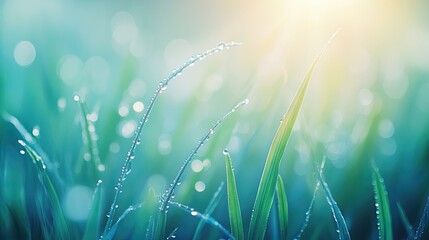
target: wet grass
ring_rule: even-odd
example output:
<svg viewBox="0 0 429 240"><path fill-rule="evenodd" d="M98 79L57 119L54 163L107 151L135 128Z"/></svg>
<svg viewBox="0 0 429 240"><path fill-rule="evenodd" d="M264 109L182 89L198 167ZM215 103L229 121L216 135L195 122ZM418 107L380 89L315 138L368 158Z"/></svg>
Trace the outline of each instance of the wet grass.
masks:
<svg viewBox="0 0 429 240"><path fill-rule="evenodd" d="M240 128L240 120L256 108L246 110L245 105L251 104L247 99L240 102L208 128L207 120L201 121L208 131L198 140L180 124L190 120L188 110L179 125L180 136L173 136L183 142L178 148L186 147L188 142L198 141L183 163L179 154L173 154L174 163L153 164L149 158L154 151L140 159L146 168L135 168L140 146L141 152L150 151L151 143L143 144L146 135L153 133L147 123L157 101L167 89L171 81L179 76L188 68L206 57L238 45L234 43L221 43L214 48L192 57L158 84L142 116L138 122L125 158L115 155L116 163L103 158L110 154L99 151L109 148L98 139L108 133L96 129L96 122L88 109L86 100L80 95L73 96L78 106L75 117L81 121L81 146L79 159L66 155L49 157L54 151L44 144L34 132L28 131L18 119L6 112L2 113L2 127L7 126L12 133L7 148L2 145L1 159L2 167L0 212L1 222L0 237L5 239L22 238L66 239L172 239L176 238L211 239L223 238L234 239L253 239L276 238L280 239L301 238L306 234L316 239L326 235L330 238L351 239L353 226L353 206L348 206L344 196L348 191L337 191L343 188L351 188L351 184L339 185L334 179L352 179L359 184L369 180L358 173L372 174L373 189L358 189L375 195L375 202L369 202L365 207L377 206L372 213L372 222L366 224L371 234L377 233L380 239L393 239L398 228L404 228L409 239L423 239L429 211L428 200L414 229L409 221L415 222L415 212L407 217L407 209L398 204L397 213L389 204L393 194L387 194L390 183L383 180L380 170L373 164L371 169L368 160L349 164L359 170L338 171L327 162L329 174L323 174L324 160L319 167L317 161L327 153L312 149L309 160L316 167L307 169L309 188L303 183L302 178L285 174L283 166L290 166L295 156L287 153L292 150L288 145L297 143L293 137L300 112L305 110L304 99L311 85L310 80L325 48L313 61L298 88L272 139L264 163L262 158L267 141L256 141L257 150L249 143L233 144L240 140L236 134ZM68 189L78 184L88 186L93 192L85 220L76 221L69 219L63 210ZM371 147L375 146L373 135L379 125L379 108L368 116L370 122L359 140L361 150L357 150L356 156L367 158ZM205 172L214 161L205 163L204 156L212 153L220 159L222 150L227 145L232 146L233 151L224 150L225 168ZM146 185L147 175L158 179L151 185ZM204 188L196 186L195 179L205 179ZM309 202L299 200L304 192L310 194ZM318 190L321 186L325 200L318 199ZM73 168L67 169L57 167L68 162ZM17 167L11 167L12 159L21 161ZM313 117L314 112L305 111L306 117ZM155 128L160 119L158 115L153 121ZM227 109L224 104L216 104L217 108ZM245 179L245 174L252 174L252 180ZM326 225L328 229L334 229L333 233L324 231ZM140 173L146 177L135 181ZM170 184L157 186L164 180ZM303 191L293 190L297 187L307 189ZM5 155L15 151L13 157ZM271 136L270 132L264 129L264 133ZM334 222L324 221L333 217ZM286 99L280 99L283 107ZM132 188L124 183L138 186ZM244 180L251 182L256 185L247 184ZM160 171L158 165L165 165ZM163 161L160 155L156 160ZM210 148L203 152L206 145Z"/></svg>

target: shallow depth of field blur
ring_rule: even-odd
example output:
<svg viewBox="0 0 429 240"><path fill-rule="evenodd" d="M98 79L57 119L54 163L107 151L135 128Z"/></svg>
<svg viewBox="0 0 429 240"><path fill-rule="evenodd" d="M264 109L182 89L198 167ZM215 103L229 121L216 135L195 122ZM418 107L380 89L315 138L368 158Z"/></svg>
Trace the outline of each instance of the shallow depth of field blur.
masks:
<svg viewBox="0 0 429 240"><path fill-rule="evenodd" d="M221 42L238 42L243 44L215 54L187 69L162 92L143 131L140 144L118 203L118 214L122 213L128 206L142 202L150 189L161 195L173 179L183 162L201 138L213 124L241 100L248 98L250 103L238 110L219 127L190 164L176 193L175 200L203 212L221 182L226 181L223 149L229 149L234 167L245 229L248 225L265 158L277 128L310 64L338 28L339 32L317 65L280 167L287 194L289 207L289 238L295 237L303 222L317 179L313 165L326 157L324 176L349 226L351 237L357 239L377 239L377 220L371 174L371 159L378 165L389 195L394 237L405 238L406 232L396 204L401 204L412 225L418 224L429 192L429 30L429 1L346 0L259 1L132 1L2 0L0 4L0 110L16 117L37 140L38 144L53 163L63 183L53 181L67 221L76 238L83 235L94 188L100 178L104 184L104 215L108 210L114 194L114 187L133 137L135 129L159 82L173 70L194 55L214 47ZM0 203L11 212L0 232L35 231L39 208L33 200L42 190L35 166L18 141L23 138L11 123L0 119ZM304 238L337 239L335 222L323 192L319 191ZM74 98L77 94L84 100L88 110L88 119L94 123L101 165L95 173L89 169L87 140L82 125L82 110ZM171 208L167 222L167 233L178 227L176 236L180 239L190 239L200 220L176 208ZM120 225L116 234L117 239L131 238L133 231L145 232L147 223L141 224L139 213L130 213ZM212 216L229 230L227 201L225 194ZM202 236L213 238L225 237L216 229L206 225ZM275 236L268 224L266 237Z"/></svg>

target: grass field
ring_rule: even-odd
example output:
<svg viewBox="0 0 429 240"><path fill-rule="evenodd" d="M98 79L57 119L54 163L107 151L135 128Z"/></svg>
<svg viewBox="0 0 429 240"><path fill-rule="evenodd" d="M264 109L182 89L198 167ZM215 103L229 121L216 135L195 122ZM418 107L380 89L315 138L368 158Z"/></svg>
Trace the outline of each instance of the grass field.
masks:
<svg viewBox="0 0 429 240"><path fill-rule="evenodd" d="M426 1L415 2L354 0L254 1L133 1L119 2L52 0L45 1L3 0L0 6L0 239L427 239L426 227L429 210L429 24Z"/></svg>

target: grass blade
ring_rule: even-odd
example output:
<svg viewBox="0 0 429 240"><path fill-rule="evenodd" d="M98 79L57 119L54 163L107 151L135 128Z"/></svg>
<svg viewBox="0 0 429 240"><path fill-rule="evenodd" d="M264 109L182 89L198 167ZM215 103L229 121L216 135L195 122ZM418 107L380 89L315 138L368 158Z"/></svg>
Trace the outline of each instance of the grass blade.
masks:
<svg viewBox="0 0 429 240"><path fill-rule="evenodd" d="M154 238L154 230L155 228L154 223L152 217L153 216L150 216L148 222L148 226L146 230L145 240L146 238L146 240L150 240Z"/></svg>
<svg viewBox="0 0 429 240"><path fill-rule="evenodd" d="M162 92L166 90L168 85L173 79L182 74L185 69L191 66L195 63L203 59L208 56L218 52L222 50L227 49L238 45L240 44L234 43L219 43L218 46L210 50L204 52L193 57L178 68L172 71L170 75L160 82L152 97L150 102L137 127L134 136L130 149L127 153L125 160L121 169L121 173L115 188L115 193L109 212L104 231L106 234L110 229L112 225L114 216L116 212L116 207L120 193L122 192L123 184L127 176L131 171L131 163L132 159L134 159L137 146L140 144L140 136L144 127L148 120L153 107L158 97Z"/></svg>
<svg viewBox="0 0 429 240"><path fill-rule="evenodd" d="M247 99L243 101L242 101L232 108L231 111L226 114L213 125L205 135L201 139L198 143L197 145L188 157L184 162L178 173L168 189L167 189L166 193L161 196L161 200L160 211L165 211L170 200L172 195L173 195L174 191L181 179L182 174L183 175L184 171L189 163L196 154L203 144L208 141L210 137L214 132L215 129L227 118L241 107L244 105L248 104L249 100Z"/></svg>
<svg viewBox="0 0 429 240"><path fill-rule="evenodd" d="M120 222L130 213L142 207L142 204L136 204L138 205L129 206L118 219L116 222L111 228L104 236L99 239L102 240L100 239L106 240L104 239L111 240L114 236L115 234Z"/></svg>
<svg viewBox="0 0 429 240"><path fill-rule="evenodd" d="M166 191L161 197L161 201L159 209L160 213L159 219L166 221L166 212L168 208L168 204L170 203L170 200L174 193L176 187L177 187L186 168L192 159L197 153L198 151L205 142L209 140L210 136L213 134L215 129L227 118L241 107L244 105L248 104L249 100L247 99L242 101L232 108L231 111L226 114L213 125L209 130L201 139L188 157L184 162L176 176L170 186ZM163 224L158 222L156 234L165 233L165 229L158 229L158 227L165 227L165 222ZM163 238L165 235L156 235L157 239ZM161 215L164 215L163 218Z"/></svg>
<svg viewBox="0 0 429 240"><path fill-rule="evenodd" d="M155 234L153 235L153 239L156 240L160 239L164 239L165 233L166 222L167 216L166 217L167 213L168 212L164 211L165 212L159 211L155 230Z"/></svg>
<svg viewBox="0 0 429 240"><path fill-rule="evenodd" d="M211 199L204 212L204 215L211 215L219 203L222 196L222 191L224 184L224 182L221 182L221 183ZM205 224L206 223L202 220L201 219L194 233L193 240L198 240L201 232Z"/></svg>
<svg viewBox="0 0 429 240"><path fill-rule="evenodd" d="M95 127L93 123L90 119L90 115L86 104L83 98L76 94L74 98L79 104L82 115L82 123L83 135L86 140L86 145L87 147L86 152L84 155L84 160L90 162L93 166L94 171L96 178L100 177L100 172L103 172L105 170L105 166L101 162L99 155L99 150L97 144L97 140L98 138L95 131Z"/></svg>
<svg viewBox="0 0 429 240"><path fill-rule="evenodd" d="M178 229L178 227L177 227L174 229L173 230L166 239L167 239L167 240L176 238L176 233Z"/></svg>
<svg viewBox="0 0 429 240"><path fill-rule="evenodd" d="M193 216L199 217L200 218L204 221L208 223L221 231L231 239L235 239L230 232L229 232L217 221L213 218L208 215L204 215L194 210L194 209L180 203L170 201L170 203L174 206L178 207L178 208L183 210L188 213L189 213Z"/></svg>
<svg viewBox="0 0 429 240"><path fill-rule="evenodd" d="M329 188L322 175L322 171L320 169L318 172L318 177L322 187L325 193L327 201L329 204L331 208L337 227L337 231L339 235L339 239L342 240L351 240L350 235L344 218L338 206L331 193ZM323 166L324 166L325 160L323 160L322 165Z"/></svg>
<svg viewBox="0 0 429 240"><path fill-rule="evenodd" d="M230 155L227 149L222 152L225 156L226 169L227 183L228 207L229 216L232 234L236 239L240 240L244 240L244 234L243 225L239 200L235 179L235 175L234 174Z"/></svg>
<svg viewBox="0 0 429 240"><path fill-rule="evenodd" d="M417 240L421 239L422 236L425 229L425 227L429 214L429 198L428 196L424 210L419 222L419 225L415 233L413 238L411 239Z"/></svg>
<svg viewBox="0 0 429 240"><path fill-rule="evenodd" d="M373 161L372 166L372 174L375 198L375 202L378 223L379 237L380 240L389 240L393 239L392 230L392 226L390 210L389 203L388 195L384 183L384 181L377 167Z"/></svg>
<svg viewBox="0 0 429 240"><path fill-rule="evenodd" d="M280 239L281 239L285 240L287 236L288 224L288 207L287 198L284 186L283 181L280 175L278 175L276 189L278 204L279 230L280 228Z"/></svg>
<svg viewBox="0 0 429 240"><path fill-rule="evenodd" d="M68 226L67 226L57 194L54 188L50 178L46 171L46 166L43 160L36 151L26 144L23 140L18 140L19 144L24 147L25 151L29 154L36 166L38 172L41 177L40 180L52 205L53 224L52 228L55 233L54 235L62 239L68 239L70 238Z"/></svg>
<svg viewBox="0 0 429 240"><path fill-rule="evenodd" d="M45 165L46 165L47 169L52 175L54 177L55 183L57 183L61 185L65 185L63 180L60 176L58 172L57 166L55 166L44 151L42 149L32 135L26 129L17 118L5 112L2 112L1 114L4 120L11 123L20 134L24 140L27 146L31 147L31 149L34 149L43 160Z"/></svg>
<svg viewBox="0 0 429 240"><path fill-rule="evenodd" d="M413 233L412 232L413 228L404 210L399 202L396 202L398 210L400 217L405 229L406 229L408 237L409 235L410 237Z"/></svg>
<svg viewBox="0 0 429 240"><path fill-rule="evenodd" d="M283 118L271 144L266 160L256 197L252 213L248 235L249 239L263 239L265 234L266 228L271 207L273 202L276 183L279 170L279 166L284 153L285 148L297 117L305 95L306 90L315 67L326 48L326 46L314 60L301 83L288 110ZM331 39L335 36L335 33Z"/></svg>
<svg viewBox="0 0 429 240"><path fill-rule="evenodd" d="M86 225L86 228L83 239L85 240L98 239L99 239L99 226L100 222L101 204L102 188L101 190L102 185L102 181L100 179L97 183L96 187L93 194L92 205L89 213L88 218Z"/></svg>
<svg viewBox="0 0 429 240"><path fill-rule="evenodd" d="M303 224L298 234L295 238L296 239L301 239L304 232L309 222L311 215L312 209L314 205L316 197L316 195L320 185L320 181L318 177L317 180L316 186L313 192L312 200L311 201L308 209L305 214L305 219ZM320 167L320 173L323 174L324 163L323 161ZM318 174L317 171L317 166L316 169L316 174ZM315 163L314 165L316 165Z"/></svg>

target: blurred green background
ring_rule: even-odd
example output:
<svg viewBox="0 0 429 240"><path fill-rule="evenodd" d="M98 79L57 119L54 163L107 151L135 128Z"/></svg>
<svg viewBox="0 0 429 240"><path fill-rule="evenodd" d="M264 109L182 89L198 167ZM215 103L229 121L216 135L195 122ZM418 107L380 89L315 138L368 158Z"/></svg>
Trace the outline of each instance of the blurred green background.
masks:
<svg viewBox="0 0 429 240"><path fill-rule="evenodd" d="M113 188L130 145L137 124L160 81L192 56L214 47L220 42L238 41L243 45L216 54L188 69L161 94L141 137L142 142L133 161L133 169L126 182L119 203L119 212L142 201L151 187L158 195L164 191L198 141L216 121L241 100L248 98L251 102L224 122L197 155L176 192L176 200L203 211L221 182L226 180L222 149L229 148L235 170L245 226L247 226L267 152L280 121L310 63L337 29L341 29L317 67L285 154L280 171L284 179L290 210L289 237L295 237L302 223L316 183L313 163L328 157L324 175L349 225L352 239L375 239L378 233L369 160L375 160L384 178L390 201L395 237L405 238L406 233L395 204L400 202L414 227L418 222L429 191L429 30L429 1L346 0L260 1L132 1L0 0L0 110L15 116L32 135L51 161L48 171L53 179L65 215L77 238L83 233L94 187L99 179L104 181L105 214L113 196ZM22 137L12 124L2 119L0 126L0 140L1 204L8 207L10 214L2 213L2 234L8 232L15 236L24 228L33 233L38 226L34 219L39 213L33 199L42 189L33 163L18 142ZM322 194L318 194L310 222L303 238L336 239L335 224L329 208ZM72 99L78 93L85 101L90 121L94 124L100 160L105 167L102 171L94 170L88 159L87 139L81 124L82 114L79 104ZM167 232L178 226L177 238L189 239L199 221L179 210L173 208L169 213ZM130 214L118 230L117 239L129 238L135 232L146 232L146 226L139 225L139 214ZM225 226L229 226L225 196L213 216ZM205 227L203 237L223 237L217 230ZM268 227L267 236L275 237Z"/></svg>

